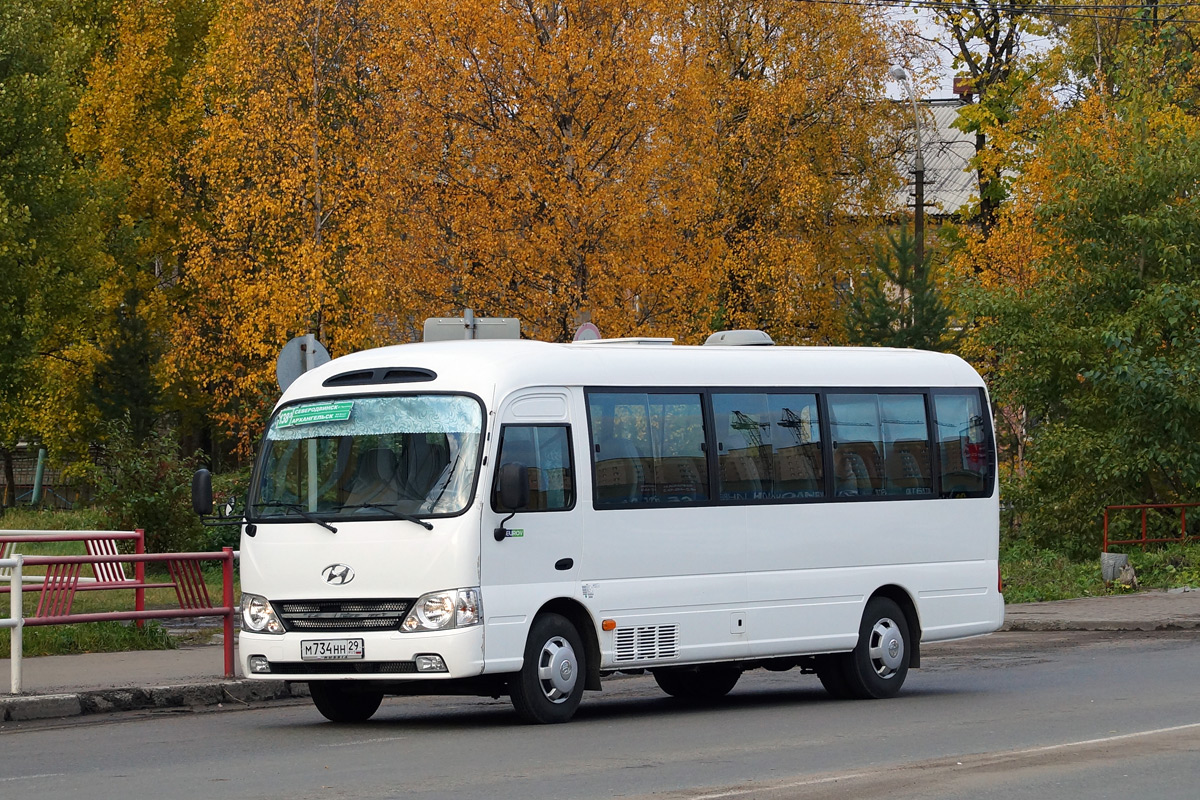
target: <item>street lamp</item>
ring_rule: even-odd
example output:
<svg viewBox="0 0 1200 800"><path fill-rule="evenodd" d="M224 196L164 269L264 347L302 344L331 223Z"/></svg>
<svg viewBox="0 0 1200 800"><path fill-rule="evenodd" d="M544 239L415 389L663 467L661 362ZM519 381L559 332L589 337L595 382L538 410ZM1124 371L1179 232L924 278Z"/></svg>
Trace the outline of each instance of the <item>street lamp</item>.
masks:
<svg viewBox="0 0 1200 800"><path fill-rule="evenodd" d="M917 270L923 269L924 259L924 166L920 116L916 96L907 72L900 66L890 69L890 75L904 85L913 106L916 145L914 163L915 195L915 209L914 232L916 243Z"/></svg>

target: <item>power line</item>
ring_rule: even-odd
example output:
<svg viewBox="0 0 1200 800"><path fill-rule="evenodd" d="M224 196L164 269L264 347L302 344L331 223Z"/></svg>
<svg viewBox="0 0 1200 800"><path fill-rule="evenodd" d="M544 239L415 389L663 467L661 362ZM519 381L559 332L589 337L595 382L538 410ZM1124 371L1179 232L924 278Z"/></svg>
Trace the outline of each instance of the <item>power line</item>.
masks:
<svg viewBox="0 0 1200 800"><path fill-rule="evenodd" d="M1055 4L1031 4L1022 7L990 5L978 5L968 2L949 2L945 0L799 0L810 4L851 6L862 8L916 8L940 11L985 10L1015 12L1015 15L1068 17L1095 20L1126 21L1145 21L1132 16L1116 14L1082 13L1088 11L1106 12L1127 11L1140 11L1200 8L1200 2L1182 2L1154 4L1114 4L1110 5L1088 4L1071 5ZM1163 17L1156 21L1160 23L1189 24L1200 22L1200 18Z"/></svg>

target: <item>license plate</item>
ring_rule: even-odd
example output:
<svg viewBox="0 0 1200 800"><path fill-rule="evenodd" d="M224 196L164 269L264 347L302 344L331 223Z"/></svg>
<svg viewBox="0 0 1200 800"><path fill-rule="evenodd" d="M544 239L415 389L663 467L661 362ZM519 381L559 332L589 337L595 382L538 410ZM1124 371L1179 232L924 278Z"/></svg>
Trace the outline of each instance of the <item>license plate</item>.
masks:
<svg viewBox="0 0 1200 800"><path fill-rule="evenodd" d="M302 649L301 656L302 660L347 660L364 658L364 641L360 638L348 639L308 640L301 641Z"/></svg>

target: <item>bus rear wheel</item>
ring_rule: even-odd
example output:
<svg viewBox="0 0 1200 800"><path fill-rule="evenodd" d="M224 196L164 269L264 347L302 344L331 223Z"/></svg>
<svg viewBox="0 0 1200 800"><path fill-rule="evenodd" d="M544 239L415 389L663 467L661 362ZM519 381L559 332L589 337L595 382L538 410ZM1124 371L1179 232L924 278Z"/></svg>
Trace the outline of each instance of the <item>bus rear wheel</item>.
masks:
<svg viewBox="0 0 1200 800"><path fill-rule="evenodd" d="M579 634L570 621L560 615L551 613L538 616L532 625L525 649L523 667L509 681L510 699L519 716L526 722L542 724L567 722L573 716L582 698L586 675L585 652Z"/></svg>
<svg viewBox="0 0 1200 800"><path fill-rule="evenodd" d="M714 700L725 696L733 689L741 676L741 670L734 667L708 666L704 667L687 667L653 669L653 675L660 688L670 696L683 700L695 701Z"/></svg>
<svg viewBox="0 0 1200 800"><path fill-rule="evenodd" d="M383 691L354 690L332 681L310 681L309 688L311 697L318 711L330 721L337 723L357 723L366 721L378 710L383 698Z"/></svg>
<svg viewBox="0 0 1200 800"><path fill-rule="evenodd" d="M875 597L868 602L860 625L859 640L854 650L843 656L843 676L851 696L866 699L880 699L893 696L900 691L909 669L911 650L907 620L901 608L891 598Z"/></svg>

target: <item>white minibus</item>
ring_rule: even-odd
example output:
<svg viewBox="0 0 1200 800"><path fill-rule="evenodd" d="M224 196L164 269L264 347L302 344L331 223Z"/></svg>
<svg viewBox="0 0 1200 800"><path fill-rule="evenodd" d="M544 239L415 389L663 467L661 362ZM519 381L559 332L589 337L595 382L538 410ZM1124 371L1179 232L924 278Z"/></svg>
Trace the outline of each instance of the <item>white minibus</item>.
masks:
<svg viewBox="0 0 1200 800"><path fill-rule="evenodd" d="M984 382L968 364L953 355L893 349L716 345L676 346L669 340L605 340L564 344L516 340L405 344L340 357L302 375L285 391L269 423L252 478L241 539L242 629L238 646L241 670L251 678L307 682L318 711L337 723L371 718L386 694L508 695L522 720L545 723L571 719L583 694L616 673L650 671L664 692L681 699L712 699L728 693L746 669L812 672L836 698L884 698L895 694L920 659L921 644L995 632L1004 620L998 570L998 493L994 436ZM714 339L763 341L766 335Z"/></svg>

